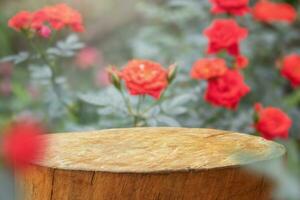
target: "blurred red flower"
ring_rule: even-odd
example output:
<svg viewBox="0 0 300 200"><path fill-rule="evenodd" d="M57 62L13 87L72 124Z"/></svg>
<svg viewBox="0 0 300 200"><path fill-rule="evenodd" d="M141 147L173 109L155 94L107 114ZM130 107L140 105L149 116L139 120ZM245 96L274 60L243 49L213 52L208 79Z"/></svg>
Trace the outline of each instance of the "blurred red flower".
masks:
<svg viewBox="0 0 300 200"><path fill-rule="evenodd" d="M228 69L226 65L226 63L224 59L218 58L203 58L205 59L200 59L198 60L194 63L190 74L193 79L205 79L216 78L216 77L224 75Z"/></svg>
<svg viewBox="0 0 300 200"><path fill-rule="evenodd" d="M60 3L62 4L57 4L53 6L49 6L42 9L43 12L46 13L47 19L51 25L53 29L58 30L60 30L66 27L71 27L74 32L80 32L84 31L84 29L82 17L80 13L67 5L68 4Z"/></svg>
<svg viewBox="0 0 300 200"><path fill-rule="evenodd" d="M37 30L42 27L46 19L46 15L42 12L38 11L39 12L35 12L21 11L11 18L8 22L8 26L11 28L12 28L17 31L26 30Z"/></svg>
<svg viewBox="0 0 300 200"><path fill-rule="evenodd" d="M249 86L245 84L243 76L237 71L235 70L229 70L222 76L214 79L210 79L208 82L208 87L205 94L205 100L207 101L213 105L217 106L221 106L230 109L236 109L242 97L244 97L248 92L249 94L250 90Z"/></svg>
<svg viewBox="0 0 300 200"><path fill-rule="evenodd" d="M259 133L261 133L264 138L271 140L277 138L281 138L285 139L289 137L288 136L289 130L292 124L292 120L290 119L288 115L278 108L270 107L263 108L262 104L257 103L254 107L256 115L256 121L254 126Z"/></svg>
<svg viewBox="0 0 300 200"><path fill-rule="evenodd" d="M209 41L209 46L206 52L210 54L217 53L223 50L227 50L228 53L234 56L240 55L239 54L239 42L247 37L249 31L245 28L240 27L236 22L235 20L231 19L218 19L214 20L210 27L204 30L204 34L208 37Z"/></svg>
<svg viewBox="0 0 300 200"><path fill-rule="evenodd" d="M96 74L95 81L96 85L99 86L106 86L110 84L111 82L109 78L109 76L108 72L104 69L103 70L102 68L98 70Z"/></svg>
<svg viewBox="0 0 300 200"><path fill-rule="evenodd" d="M125 83L131 95L147 95L151 96L156 99L159 99L162 92L168 85L168 77L167 70L163 68L161 64L148 60L132 60L125 66L121 73L121 76Z"/></svg>
<svg viewBox="0 0 300 200"><path fill-rule="evenodd" d="M90 47L86 47L86 48L81 49L76 56L75 61L75 62L81 70L82 69L87 69L93 66L94 66L101 61L101 55L99 51L95 48Z"/></svg>
<svg viewBox="0 0 300 200"><path fill-rule="evenodd" d="M84 28L81 15L79 12L71 8L65 4L58 4L53 6L48 6L35 12L22 11L18 13L14 16L8 21L8 26L13 29L17 31L23 31L23 30L36 32L43 37L48 38L51 33L51 29L47 26L48 22L54 30L59 30L66 27L71 27L74 32L80 32L84 31Z"/></svg>
<svg viewBox="0 0 300 200"><path fill-rule="evenodd" d="M269 23L280 21L284 22L291 23L296 19L297 15L296 9L294 7L287 3L278 3L267 1L262 1L262 0L255 4L253 8L252 13L255 19L262 22Z"/></svg>
<svg viewBox="0 0 300 200"><path fill-rule="evenodd" d="M14 16L8 21L8 25L9 27L14 29L18 31L20 31L22 29L27 29L31 27L32 15L33 14L27 11L21 11Z"/></svg>
<svg viewBox="0 0 300 200"><path fill-rule="evenodd" d="M4 62L0 63L0 76L7 77L11 77L13 70L13 64L9 62Z"/></svg>
<svg viewBox="0 0 300 200"><path fill-rule="evenodd" d="M236 69L242 69L246 68L249 64L249 61L247 57L242 55L238 55L240 56L235 57L235 61L234 66Z"/></svg>
<svg viewBox="0 0 300 200"><path fill-rule="evenodd" d="M290 81L293 87L299 87L300 85L300 55L294 54L293 54L286 56L283 60L283 62L281 70L281 75Z"/></svg>
<svg viewBox="0 0 300 200"><path fill-rule="evenodd" d="M11 79L7 78L0 80L0 95L7 96L9 96L12 92L12 86Z"/></svg>
<svg viewBox="0 0 300 200"><path fill-rule="evenodd" d="M211 12L214 14L224 13L228 13L234 15L243 15L250 11L248 4L249 2L249 0L210 0L213 5Z"/></svg>
<svg viewBox="0 0 300 200"><path fill-rule="evenodd" d="M16 170L21 171L27 167L30 163L38 161L43 158L47 144L46 138L42 136L44 130L41 125L37 122L33 120L26 120L22 119L12 124L4 134L2 140L2 147L1 145L4 160Z"/></svg>

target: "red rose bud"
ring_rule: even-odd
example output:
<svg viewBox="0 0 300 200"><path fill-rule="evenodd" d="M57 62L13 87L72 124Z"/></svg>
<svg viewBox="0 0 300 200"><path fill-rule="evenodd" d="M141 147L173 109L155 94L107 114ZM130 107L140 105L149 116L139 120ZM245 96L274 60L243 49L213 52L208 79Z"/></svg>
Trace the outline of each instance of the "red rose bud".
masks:
<svg viewBox="0 0 300 200"><path fill-rule="evenodd" d="M11 124L10 126L4 133L3 135L1 148L4 160L8 164L16 170L23 171L26 167L34 162L40 161L43 157L46 149L47 143L45 136L42 136L44 130L41 125L37 122L32 120L24 120L24 119Z"/></svg>
<svg viewBox="0 0 300 200"><path fill-rule="evenodd" d="M244 82L244 78L243 77L238 71L234 70L228 70L224 75L217 78L211 79L208 80L208 86L205 95L205 100L213 105L218 106L224 107L230 109L236 109L239 103L244 96L250 92L250 89L248 85Z"/></svg>
<svg viewBox="0 0 300 200"><path fill-rule="evenodd" d="M47 26L43 26L39 29L38 33L41 37L46 38L46 39L50 37L52 32L50 28Z"/></svg>
<svg viewBox="0 0 300 200"><path fill-rule="evenodd" d="M247 57L242 55L238 55L240 56L236 56L235 59L234 67L239 70L240 69L244 69L249 65L249 61Z"/></svg>
<svg viewBox="0 0 300 200"><path fill-rule="evenodd" d="M249 12L250 9L248 5L249 1L250 0L210 0L213 5L211 11L213 14L217 14L228 13L234 15L244 15Z"/></svg>
<svg viewBox="0 0 300 200"><path fill-rule="evenodd" d="M120 76L120 72L113 66L111 66L106 69L106 70L108 74L110 80L116 89L121 90Z"/></svg>
<svg viewBox="0 0 300 200"><path fill-rule="evenodd" d="M289 80L292 86L295 87L299 87L300 85L300 55L294 54L292 54L285 57L284 58L282 62L281 73L282 76Z"/></svg>
<svg viewBox="0 0 300 200"><path fill-rule="evenodd" d="M204 35L208 38L209 42L209 47L208 45L207 53L212 54L218 53L224 50L226 50L230 55L237 56L240 54L239 49L239 45L240 41L241 41L247 37L248 33L248 29L239 26L235 20L231 19L217 19L213 21L213 22L209 27L204 30Z"/></svg>
<svg viewBox="0 0 300 200"><path fill-rule="evenodd" d="M278 108L272 107L268 107L264 108L261 104L258 103L254 105L255 114L256 114L254 127L263 137L267 139L272 140L276 138L280 138L284 139L288 138L289 129L291 128L292 122L292 121L288 115Z"/></svg>
<svg viewBox="0 0 300 200"><path fill-rule="evenodd" d="M198 60L194 63L190 74L192 79L203 79L207 80L212 78L216 78L217 77L222 76L227 72L228 68L227 68L225 60L220 58L204 58Z"/></svg>
<svg viewBox="0 0 300 200"><path fill-rule="evenodd" d="M169 66L168 71L168 83L171 84L176 77L177 73L178 67L176 64L172 64L174 65Z"/></svg>
<svg viewBox="0 0 300 200"><path fill-rule="evenodd" d="M278 3L262 0L257 3L254 6L252 10L253 17L258 21L265 22L263 23L282 22L291 23L295 21L297 16L297 13L295 8L289 4L287 3Z"/></svg>
<svg viewBox="0 0 300 200"><path fill-rule="evenodd" d="M125 66L121 73L121 77L125 82L125 84L131 95L147 95L151 96L156 99L159 99L163 91L167 88L168 84L168 71L163 68L161 64L148 60L132 60Z"/></svg>

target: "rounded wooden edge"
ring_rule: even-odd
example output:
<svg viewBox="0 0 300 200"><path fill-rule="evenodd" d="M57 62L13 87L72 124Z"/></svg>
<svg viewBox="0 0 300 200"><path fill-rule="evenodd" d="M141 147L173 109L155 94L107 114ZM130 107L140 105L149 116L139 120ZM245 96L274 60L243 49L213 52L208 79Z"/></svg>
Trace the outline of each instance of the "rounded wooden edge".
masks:
<svg viewBox="0 0 300 200"><path fill-rule="evenodd" d="M130 174L162 174L180 172L198 172L212 170L217 170L233 168L241 168L250 164L254 164L275 159L279 159L281 157L286 153L286 149L283 145L275 142L266 140L266 141L273 145L274 153L269 154L267 159L264 157L258 159L257 157L253 158L247 154L245 160L240 164L235 164L225 165L221 167L214 167L188 168L175 169L149 170L145 170L141 169L132 171L133 170L115 170L95 169L91 169L83 168L68 166L68 168L58 167L49 165L45 165L45 164L41 162L37 163L33 163L33 165L47 168L55 170L73 171L84 172L89 171L87 172L107 173ZM131 129L144 129L142 128L122 128L118 129L108 129L97 131L88 131L89 134L96 134L105 133L111 131L121 131ZM214 131L220 131L240 135L245 135L261 139L259 140L264 140L263 138L246 134L229 131L213 129L203 129L201 130ZM74 133L66 132L57 134L84 134L87 132L76 132ZM154 127L155 130L160 128L165 129L174 129L173 127ZM176 127L175 129L202 129L200 128L182 128ZM237 155L237 159L238 159L245 155Z"/></svg>

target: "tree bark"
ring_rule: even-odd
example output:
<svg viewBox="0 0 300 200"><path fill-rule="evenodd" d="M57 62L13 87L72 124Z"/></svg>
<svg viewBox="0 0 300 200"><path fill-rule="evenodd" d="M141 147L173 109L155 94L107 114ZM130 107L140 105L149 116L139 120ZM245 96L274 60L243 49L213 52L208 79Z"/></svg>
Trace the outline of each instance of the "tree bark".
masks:
<svg viewBox="0 0 300 200"><path fill-rule="evenodd" d="M255 174L244 169L250 164L280 158L285 152L284 147L276 143L257 137L225 131L205 129L169 128L134 128L132 129L116 129L82 133L70 133L50 135L50 147L45 161L33 164L23 178L22 183L26 200L125 200L174 200L178 199L195 200L199 199L209 200L213 199L230 200L272 199L270 193L272 186L271 182L262 175ZM241 159L243 155L252 155L246 159Z"/></svg>

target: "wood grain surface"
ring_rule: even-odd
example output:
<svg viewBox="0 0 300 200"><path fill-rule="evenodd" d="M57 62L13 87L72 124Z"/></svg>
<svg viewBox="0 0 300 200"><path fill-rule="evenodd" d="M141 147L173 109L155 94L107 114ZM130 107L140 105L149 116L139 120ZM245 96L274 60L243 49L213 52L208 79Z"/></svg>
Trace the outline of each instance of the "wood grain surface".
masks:
<svg viewBox="0 0 300 200"><path fill-rule="evenodd" d="M108 200L112 199L131 200L152 200L156 199L167 200L184 199L188 200L199 199L209 200L216 199L241 200L270 199L271 182L261 175L254 174L243 169L249 164L279 158L286 152L282 145L256 137L237 133L218 130L206 129L172 128L133 128L129 129L115 129L81 133L67 133L50 135L50 146L45 161L33 164L28 173L24 176L22 181L26 200Z"/></svg>

